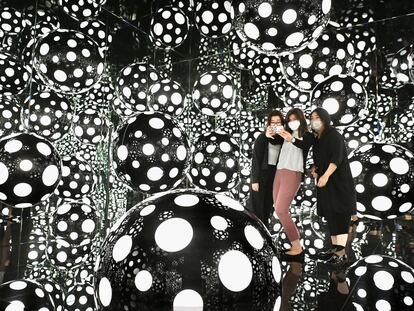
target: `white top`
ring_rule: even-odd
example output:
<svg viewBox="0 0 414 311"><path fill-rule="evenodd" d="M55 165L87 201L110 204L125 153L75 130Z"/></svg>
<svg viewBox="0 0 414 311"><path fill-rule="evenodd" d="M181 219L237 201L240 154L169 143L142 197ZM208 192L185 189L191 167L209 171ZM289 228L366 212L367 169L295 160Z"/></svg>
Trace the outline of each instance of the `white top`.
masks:
<svg viewBox="0 0 414 311"><path fill-rule="evenodd" d="M281 145L276 145L269 143L268 144L268 165L272 165L276 166L279 154L280 153Z"/></svg>
<svg viewBox="0 0 414 311"><path fill-rule="evenodd" d="M296 171L304 173L303 153L302 149L297 147L290 142L286 141L285 140L281 148L278 165L277 164L277 169L287 169L292 171ZM303 140L298 137L298 132L294 131L292 135L297 139Z"/></svg>

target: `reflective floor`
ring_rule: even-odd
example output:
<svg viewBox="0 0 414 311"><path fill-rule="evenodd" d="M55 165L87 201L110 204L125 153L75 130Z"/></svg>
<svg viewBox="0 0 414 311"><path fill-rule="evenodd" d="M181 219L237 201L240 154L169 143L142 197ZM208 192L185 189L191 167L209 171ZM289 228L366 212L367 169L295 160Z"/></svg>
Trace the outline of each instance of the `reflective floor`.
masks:
<svg viewBox="0 0 414 311"><path fill-rule="evenodd" d="M412 214L397 219L384 221L375 221L364 219L352 224L346 249L349 259L348 265L341 267L327 266L324 261L317 258L320 252L328 247L324 221L311 213L303 215L296 215L297 223L301 230L303 244L306 248L307 253L303 261L281 262L282 271L281 284L281 297L277 296L275 303L267 306L265 310L413 310L414 282L414 224ZM36 253L35 249L41 250L45 240L36 234L36 227L41 217L31 215L25 210L18 210L15 214L3 215L0 227L0 283L24 277L39 277L39 274L46 273L47 267L42 271L35 271L31 269L36 254L41 261L44 256ZM273 240L278 249L288 247L285 235L275 219L272 225ZM236 305L216 306L213 310L240 310L244 303ZM75 276L78 282L82 277L82 272ZM83 270L88 270L87 262ZM203 310L187 308L184 310ZM90 273L83 272L89 277ZM66 280L62 280L63 286ZM66 284L71 282L67 279Z"/></svg>

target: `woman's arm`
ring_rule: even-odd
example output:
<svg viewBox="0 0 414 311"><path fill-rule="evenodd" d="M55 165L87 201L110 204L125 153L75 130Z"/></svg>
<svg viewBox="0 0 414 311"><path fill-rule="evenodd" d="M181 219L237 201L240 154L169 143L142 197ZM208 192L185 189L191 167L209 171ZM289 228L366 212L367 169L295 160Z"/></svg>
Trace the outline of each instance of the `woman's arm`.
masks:
<svg viewBox="0 0 414 311"><path fill-rule="evenodd" d="M327 169L323 175L319 178L317 186L320 187L324 187L327 183L329 179L330 176L334 173L337 168L337 165L333 163L330 163Z"/></svg>
<svg viewBox="0 0 414 311"><path fill-rule="evenodd" d="M309 150L311 146L315 143L315 138L313 134L308 132L304 134L303 138L302 140L298 139L294 139L294 138L291 133L283 129L279 134L279 135L287 141L293 143L295 146L304 150Z"/></svg>

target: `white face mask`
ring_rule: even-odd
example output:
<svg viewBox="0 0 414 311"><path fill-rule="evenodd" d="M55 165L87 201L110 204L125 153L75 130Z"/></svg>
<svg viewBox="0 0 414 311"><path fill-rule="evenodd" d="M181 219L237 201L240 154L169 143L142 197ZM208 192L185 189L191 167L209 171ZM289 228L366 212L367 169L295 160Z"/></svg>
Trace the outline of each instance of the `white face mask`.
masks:
<svg viewBox="0 0 414 311"><path fill-rule="evenodd" d="M296 120L288 122L288 124L289 128L293 131L296 131L300 126L300 122L299 120Z"/></svg>
<svg viewBox="0 0 414 311"><path fill-rule="evenodd" d="M322 125L322 122L319 120L312 120L311 123L311 128L316 131L319 131L317 130L321 129Z"/></svg>

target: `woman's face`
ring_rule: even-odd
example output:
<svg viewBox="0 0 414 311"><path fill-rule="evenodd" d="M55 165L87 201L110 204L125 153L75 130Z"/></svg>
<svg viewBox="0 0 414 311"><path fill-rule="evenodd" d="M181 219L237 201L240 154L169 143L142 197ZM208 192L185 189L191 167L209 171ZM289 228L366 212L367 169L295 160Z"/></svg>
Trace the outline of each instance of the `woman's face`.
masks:
<svg viewBox="0 0 414 311"><path fill-rule="evenodd" d="M294 113L289 116L289 121L288 119L289 122L294 121L299 119L297 117Z"/></svg>
<svg viewBox="0 0 414 311"><path fill-rule="evenodd" d="M311 121L315 121L317 120L321 121L320 117L319 116L315 111L313 114L312 112L310 119Z"/></svg>
<svg viewBox="0 0 414 311"><path fill-rule="evenodd" d="M276 125L278 126L282 124L281 119L279 116L272 116L271 120L270 125Z"/></svg>

